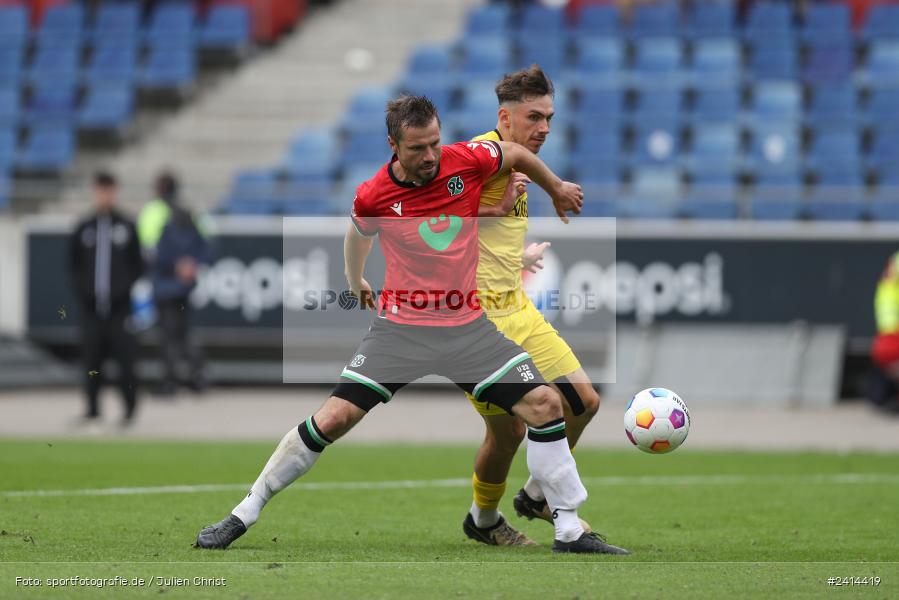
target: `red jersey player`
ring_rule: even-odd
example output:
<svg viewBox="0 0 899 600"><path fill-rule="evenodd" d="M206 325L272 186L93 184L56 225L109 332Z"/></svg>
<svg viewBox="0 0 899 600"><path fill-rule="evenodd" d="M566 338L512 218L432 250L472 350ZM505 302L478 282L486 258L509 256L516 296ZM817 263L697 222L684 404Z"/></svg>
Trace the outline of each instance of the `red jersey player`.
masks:
<svg viewBox="0 0 899 600"><path fill-rule="evenodd" d="M370 305L375 304L371 289L363 277L364 264L377 234L386 258L385 289L378 299L378 313L331 395L318 411L286 434L246 496L223 521L206 527L198 534L197 547L224 548L247 531L271 497L308 471L326 447L353 428L374 407L389 400L402 386L428 374L441 374L481 401L493 403L522 418L528 426L527 462L531 474L542 486L556 526L555 552L627 553L581 527L576 508L587 498L567 442L560 396L543 381L527 352L500 333L479 307L475 296L478 255L476 220L482 184L497 172L520 171L549 193L563 221L566 211L579 212L584 197L578 185L560 180L537 156L517 144L506 142L474 142L441 146L439 120L435 106L425 97L404 96L387 104L388 140L396 156L373 177L358 188L350 227L345 238L345 270L351 290ZM502 518L494 527L507 526Z"/></svg>

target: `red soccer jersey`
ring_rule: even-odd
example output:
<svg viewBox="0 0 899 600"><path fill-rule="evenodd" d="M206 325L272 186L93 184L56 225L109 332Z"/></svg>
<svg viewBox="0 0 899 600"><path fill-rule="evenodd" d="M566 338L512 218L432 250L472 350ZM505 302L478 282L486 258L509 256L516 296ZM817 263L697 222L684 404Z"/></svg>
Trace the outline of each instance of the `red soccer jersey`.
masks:
<svg viewBox="0 0 899 600"><path fill-rule="evenodd" d="M467 324L482 313L477 297L476 271L478 262L477 218L481 189L485 181L502 168L503 157L500 146L491 140L443 145L438 172L434 179L422 187L396 179L389 162L375 176L358 187L354 201L352 219L358 231L367 236L378 234L386 263L385 282L378 301L378 315L396 323L430 326L453 326Z"/></svg>

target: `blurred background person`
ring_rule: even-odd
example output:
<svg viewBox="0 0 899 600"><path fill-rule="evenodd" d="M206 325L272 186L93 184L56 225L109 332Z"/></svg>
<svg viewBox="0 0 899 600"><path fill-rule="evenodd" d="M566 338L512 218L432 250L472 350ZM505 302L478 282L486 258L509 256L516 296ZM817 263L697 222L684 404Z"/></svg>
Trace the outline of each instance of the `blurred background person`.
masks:
<svg viewBox="0 0 899 600"><path fill-rule="evenodd" d="M871 355L875 368L869 387L869 396L874 405L893 413L899 414L899 251L890 257L883 274L877 286L874 305L877 334L872 344Z"/></svg>
<svg viewBox="0 0 899 600"><path fill-rule="evenodd" d="M79 223L70 239L70 269L71 281L81 307L81 350L84 363L84 383L88 409L84 416L84 423L98 423L100 418L99 393L106 376L103 363L108 359L116 360L119 369L118 381L124 403L123 425L132 424L137 404L137 381L135 373L136 343L129 326L131 288L145 270L134 223L115 209L118 187L114 176L106 171L95 174L93 189L95 211Z"/></svg>
<svg viewBox="0 0 899 600"><path fill-rule="evenodd" d="M190 333L190 316L191 312L189 296L196 285L199 265L211 263L212 249L209 243L199 230L190 211L178 205L171 205L171 212L158 240L150 265L150 271L161 339L161 356L164 368L163 381L158 389L160 395L174 395L178 386L178 364L182 357L187 360L189 369L187 386L197 392L204 391L207 385L203 355L192 339Z"/></svg>

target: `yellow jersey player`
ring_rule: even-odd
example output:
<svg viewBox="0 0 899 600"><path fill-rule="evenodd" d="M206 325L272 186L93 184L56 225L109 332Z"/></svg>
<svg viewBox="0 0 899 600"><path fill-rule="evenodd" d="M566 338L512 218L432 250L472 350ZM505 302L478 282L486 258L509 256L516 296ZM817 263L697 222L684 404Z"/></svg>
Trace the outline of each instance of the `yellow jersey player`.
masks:
<svg viewBox="0 0 899 600"><path fill-rule="evenodd" d="M488 316L505 335L528 351L545 380L551 383L562 395L569 442L572 449L599 406L599 395L571 349L525 294L522 284L522 268L534 270L542 267L542 255L549 243L533 244L523 251L528 225L528 208L525 187L529 180L521 173L514 172L490 178L482 188L479 215L479 225L480 260L477 273L480 301ZM480 402L468 394L469 399L485 421L486 435L476 457L473 479L474 502L463 524L465 535L482 543L494 545L535 545L534 541L510 525L498 510L514 455L526 432L525 423L498 406ZM536 154L546 140L554 113L553 84L538 65L506 75L496 86L499 109L496 129L473 140L514 141ZM531 477L515 497L513 502L516 513L529 519L539 518L554 523L540 486ZM582 522L583 530L590 531L589 525Z"/></svg>

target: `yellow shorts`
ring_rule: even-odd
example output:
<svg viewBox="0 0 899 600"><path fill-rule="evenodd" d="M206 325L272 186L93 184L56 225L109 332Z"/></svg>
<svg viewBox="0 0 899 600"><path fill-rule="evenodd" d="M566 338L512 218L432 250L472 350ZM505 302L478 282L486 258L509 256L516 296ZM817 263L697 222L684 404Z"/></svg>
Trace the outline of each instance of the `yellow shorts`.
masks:
<svg viewBox="0 0 899 600"><path fill-rule="evenodd" d="M544 379L549 382L578 370L581 366L573 351L551 324L550 325L530 300L523 308L511 314L489 318L504 335L527 351ZM495 405L478 401L472 396L466 393L467 398L481 415L487 416L508 414L505 410Z"/></svg>

